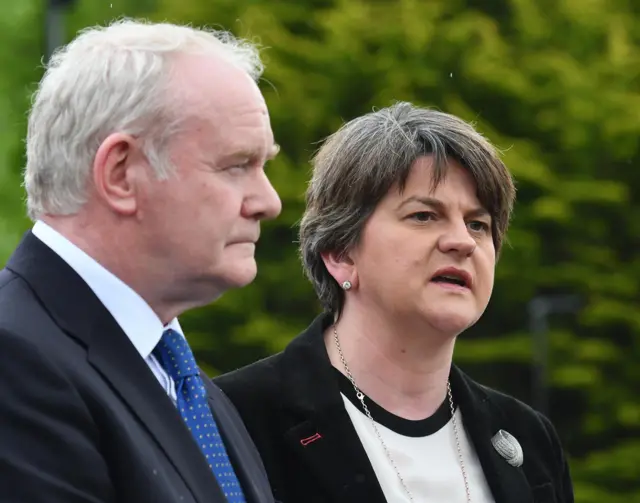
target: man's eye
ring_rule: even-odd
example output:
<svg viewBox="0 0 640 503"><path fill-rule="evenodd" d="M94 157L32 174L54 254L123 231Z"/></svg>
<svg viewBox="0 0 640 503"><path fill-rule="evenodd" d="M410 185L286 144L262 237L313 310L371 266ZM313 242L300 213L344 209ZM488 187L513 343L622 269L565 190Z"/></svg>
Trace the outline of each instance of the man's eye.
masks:
<svg viewBox="0 0 640 503"><path fill-rule="evenodd" d="M239 171L243 171L247 169L250 165L249 161L245 163L238 164L231 166L230 166L226 169L228 170Z"/></svg>

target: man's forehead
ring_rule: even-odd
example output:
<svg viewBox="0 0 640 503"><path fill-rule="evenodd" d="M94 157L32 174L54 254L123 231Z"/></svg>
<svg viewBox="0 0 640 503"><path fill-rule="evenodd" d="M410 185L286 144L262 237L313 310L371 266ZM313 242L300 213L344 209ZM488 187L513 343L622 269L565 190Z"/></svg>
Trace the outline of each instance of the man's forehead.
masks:
<svg viewBox="0 0 640 503"><path fill-rule="evenodd" d="M235 157L252 158L263 157L269 160L273 158L278 154L280 147L275 141L273 134L269 126L266 128L249 127L245 128L216 128L211 139L219 148L225 157Z"/></svg>
<svg viewBox="0 0 640 503"><path fill-rule="evenodd" d="M241 115L249 112L256 113L269 117L265 101L256 83L245 71L223 57L213 54L183 55L176 59L171 78L173 82L172 94L181 99L181 106L193 108L197 112L203 112L209 115Z"/></svg>

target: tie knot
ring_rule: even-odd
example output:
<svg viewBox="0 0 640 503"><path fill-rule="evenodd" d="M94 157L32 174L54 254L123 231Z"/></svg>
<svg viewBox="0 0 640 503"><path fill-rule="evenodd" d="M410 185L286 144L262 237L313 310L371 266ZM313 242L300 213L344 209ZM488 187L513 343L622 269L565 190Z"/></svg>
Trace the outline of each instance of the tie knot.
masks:
<svg viewBox="0 0 640 503"><path fill-rule="evenodd" d="M167 373L176 381L191 376L199 375L199 371L193 354L185 338L179 333L171 329L165 330L160 341L153 352Z"/></svg>

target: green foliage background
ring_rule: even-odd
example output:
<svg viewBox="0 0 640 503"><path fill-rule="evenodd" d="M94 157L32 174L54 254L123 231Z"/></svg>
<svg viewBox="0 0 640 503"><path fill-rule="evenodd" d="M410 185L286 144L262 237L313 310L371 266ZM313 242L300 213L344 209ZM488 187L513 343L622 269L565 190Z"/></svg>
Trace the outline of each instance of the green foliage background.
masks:
<svg viewBox="0 0 640 503"><path fill-rule="evenodd" d="M538 294L579 294L584 305L578 314L553 316L549 342L550 415L569 453L578 503L640 503L640 336L640 202L640 4L632 0L186 0L78 0L66 16L68 38L79 29L124 15L220 27L261 42L267 67L263 87L282 154L267 169L285 204L281 218L266 225L258 252L259 276L252 286L226 294L217 304L185 315L182 322L199 356L212 374L227 371L279 350L315 316L319 309L310 285L304 280L296 254L296 223L301 215L310 158L319 141L349 119L397 100L407 100L453 113L471 121L504 151L505 160L518 180L518 201L509 241L498 266L494 297L484 319L458 342L456 362L478 380L530 402L532 344L527 315L528 302ZM24 213L20 174L23 164L23 141L30 94L42 73L44 0L3 1L0 19L0 205L0 257L4 262L29 224Z"/></svg>

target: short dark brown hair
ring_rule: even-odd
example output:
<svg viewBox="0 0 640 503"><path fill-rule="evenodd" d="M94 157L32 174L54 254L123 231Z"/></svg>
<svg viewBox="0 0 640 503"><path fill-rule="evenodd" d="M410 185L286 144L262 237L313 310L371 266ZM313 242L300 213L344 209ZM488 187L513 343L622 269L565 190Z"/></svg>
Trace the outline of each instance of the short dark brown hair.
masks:
<svg viewBox="0 0 640 503"><path fill-rule="evenodd" d="M382 198L396 185L403 189L414 162L422 156L431 156L433 160L433 189L445 178L448 158L454 159L470 173L476 185L478 199L491 216L494 245L498 254L507 230L515 198L515 189L513 179L494 146L468 123L453 115L400 102L394 105L351 120L326 140L313 159L313 173L306 195L306 208L299 229L300 252L304 269L324 307L335 313L341 311L344 292L327 270L321 256L322 252L346 253L359 242L365 224Z"/></svg>

